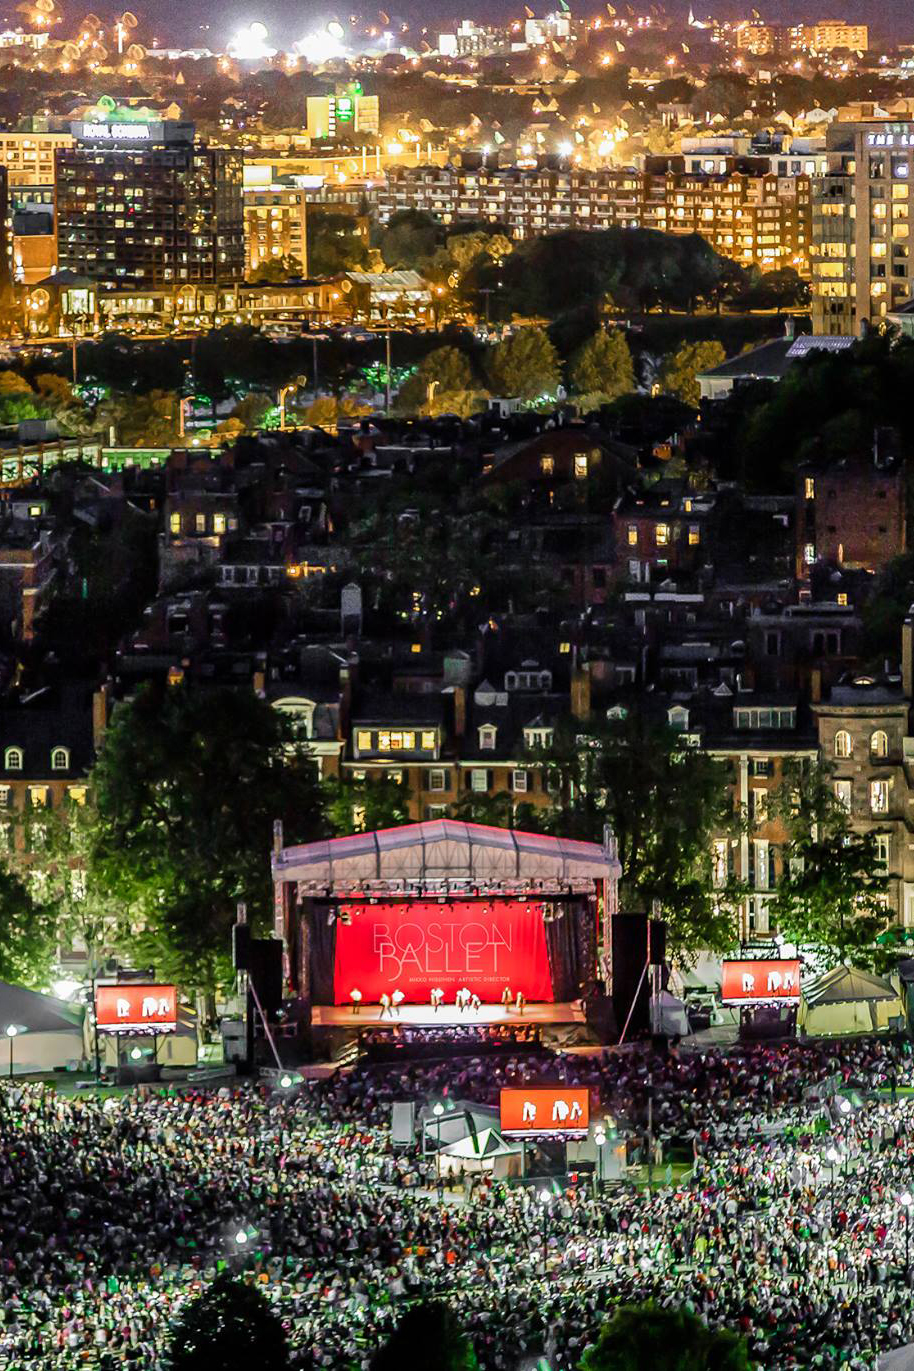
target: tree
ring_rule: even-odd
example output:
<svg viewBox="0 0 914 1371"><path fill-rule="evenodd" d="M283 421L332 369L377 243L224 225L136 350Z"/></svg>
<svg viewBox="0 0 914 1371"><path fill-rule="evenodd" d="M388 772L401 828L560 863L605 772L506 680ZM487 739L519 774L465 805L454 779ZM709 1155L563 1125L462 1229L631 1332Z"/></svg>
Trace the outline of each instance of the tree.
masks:
<svg viewBox="0 0 914 1371"><path fill-rule="evenodd" d="M357 219L345 213L333 212L324 213L310 205L307 220L307 257L309 274L316 276L334 276L344 271L362 269L367 265L369 257L368 249Z"/></svg>
<svg viewBox="0 0 914 1371"><path fill-rule="evenodd" d="M780 933L791 943L814 946L835 963L844 963L863 968L883 968L887 956L875 941L889 921L885 900L889 881L878 851L876 832L855 832L847 808L836 796L832 772L824 762L807 767L795 763L785 768L784 781L771 798L770 813L783 821L788 833L783 874L769 909Z"/></svg>
<svg viewBox="0 0 914 1371"><path fill-rule="evenodd" d="M33 900L19 876L15 872L0 868L0 981L16 984L39 990L48 990L56 948L53 925L37 918Z"/></svg>
<svg viewBox="0 0 914 1371"><path fill-rule="evenodd" d="M470 391L472 386L472 371L466 356L457 347L445 346L434 350L428 354L400 388L397 398L398 408L406 414L416 414L422 412L441 412L452 409L451 397L459 397Z"/></svg>
<svg viewBox="0 0 914 1371"><path fill-rule="evenodd" d="M386 1343L376 1351L370 1362L370 1371L420 1371L477 1371L478 1364L471 1341L463 1331L453 1311L443 1303L427 1302L416 1306L405 1313Z"/></svg>
<svg viewBox="0 0 914 1371"><path fill-rule="evenodd" d="M401 269L419 270L421 265L435 253L441 232L438 222L427 212L415 209L404 209L395 212L381 232L378 244L385 266L389 269Z"/></svg>
<svg viewBox="0 0 914 1371"><path fill-rule="evenodd" d="M555 806L546 823L550 830L565 836L601 842L605 823L615 834L622 871L620 886L620 907L632 912L648 911L657 900L674 948L688 952L704 947L723 952L733 945L735 913L744 891L737 881L716 885L712 859L712 838L735 827L726 766L685 742L681 734L640 707L630 709L621 717L584 724L575 720L557 729L553 744L535 757L558 793Z"/></svg>
<svg viewBox="0 0 914 1371"><path fill-rule="evenodd" d="M278 257L268 259L260 263L252 272L250 277L251 283L277 284L301 277L303 273L302 262L291 254L285 254Z"/></svg>
<svg viewBox="0 0 914 1371"><path fill-rule="evenodd" d="M253 1365L260 1371L282 1371L289 1366L288 1344L280 1317L257 1286L223 1270L203 1292L183 1305L173 1328L167 1355L168 1371L249 1371Z"/></svg>
<svg viewBox="0 0 914 1371"><path fill-rule="evenodd" d="M556 350L544 330L536 327L519 330L492 350L488 362L488 371L491 391L503 397L517 397L531 402L541 395L554 395L559 383L559 365Z"/></svg>
<svg viewBox="0 0 914 1371"><path fill-rule="evenodd" d="M245 901L255 927L265 919L272 905L269 860L275 819L283 819L289 841L319 837L324 830L314 769L294 721L244 689L202 689L184 685L148 685L115 710L91 779L99 817L91 858L102 889L119 898L131 917L133 947L143 964L155 964L158 974L209 994L230 974L230 935L238 901Z"/></svg>
<svg viewBox="0 0 914 1371"><path fill-rule="evenodd" d="M329 777L323 781L321 787L326 820L334 834L343 836L354 832L396 827L410 822L408 785L382 774L376 778L367 778L359 781L338 777Z"/></svg>
<svg viewBox="0 0 914 1371"><path fill-rule="evenodd" d="M608 401L635 390L634 369L630 350L624 334L619 329L608 332L601 331L587 340L572 358L569 368L569 376L573 390L580 394L599 394Z"/></svg>
<svg viewBox="0 0 914 1371"><path fill-rule="evenodd" d="M673 1309L648 1304L621 1306L602 1324L597 1342L586 1350L580 1365L580 1371L747 1371L750 1365L746 1340L729 1330L709 1328L700 1318L683 1308Z"/></svg>
<svg viewBox="0 0 914 1371"><path fill-rule="evenodd" d="M700 403L700 391L697 375L722 364L726 358L723 346L718 341L704 341L694 343L683 343L672 356L667 358L661 370L661 385L666 392L675 396L696 410Z"/></svg>
<svg viewBox="0 0 914 1371"><path fill-rule="evenodd" d="M898 655L903 623L914 600L914 553L906 552L888 562L877 575L863 608L863 655L872 659Z"/></svg>

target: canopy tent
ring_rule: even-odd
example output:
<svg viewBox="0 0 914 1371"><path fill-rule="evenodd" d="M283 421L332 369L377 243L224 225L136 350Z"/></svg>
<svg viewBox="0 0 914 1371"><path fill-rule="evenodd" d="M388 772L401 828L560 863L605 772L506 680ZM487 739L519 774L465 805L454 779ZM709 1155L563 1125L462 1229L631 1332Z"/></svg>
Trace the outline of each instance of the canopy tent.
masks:
<svg viewBox="0 0 914 1371"><path fill-rule="evenodd" d="M441 819L284 848L273 856L273 881L299 882L304 892L329 895L347 888L371 888L378 883L470 882L479 887L535 883L543 890L560 890L605 880L617 880L622 871L613 850L591 843L447 819Z"/></svg>
<svg viewBox="0 0 914 1371"><path fill-rule="evenodd" d="M899 993L889 981L870 972L840 966L825 973L803 988L798 1019L799 1028L811 1036L822 1036L885 1031L896 1020L904 1018L904 1005Z"/></svg>
<svg viewBox="0 0 914 1371"><path fill-rule="evenodd" d="M479 1132L475 1140L469 1135L441 1149L439 1166L443 1175L457 1171L470 1172L497 1171L501 1176L519 1172L522 1147L510 1144L493 1128L487 1128ZM516 1165L508 1159L517 1158Z"/></svg>
<svg viewBox="0 0 914 1371"><path fill-rule="evenodd" d="M914 1371L914 1344L908 1344L885 1353L878 1357L876 1364L876 1371Z"/></svg>
<svg viewBox="0 0 914 1371"><path fill-rule="evenodd" d="M195 1009L179 1001L177 1007L177 1027L175 1032L159 1035L157 1039L150 1037L138 1038L130 1035L100 1034L99 1048L102 1063L108 1068L115 1068L130 1050L139 1045L145 1050L153 1052L154 1060L158 1065L168 1067L187 1067L196 1066L198 1058L198 1023ZM91 1057L95 1052L91 1025L87 1015L86 1022L86 1056Z"/></svg>
<svg viewBox="0 0 914 1371"><path fill-rule="evenodd" d="M0 1039L6 1039L8 1026L16 1026L17 1032L12 1041L12 1063L15 1074L54 1070L74 1064L83 1058L83 1041L82 1024L85 1010L57 998L0 981ZM9 1054L4 1069L9 1070Z"/></svg>

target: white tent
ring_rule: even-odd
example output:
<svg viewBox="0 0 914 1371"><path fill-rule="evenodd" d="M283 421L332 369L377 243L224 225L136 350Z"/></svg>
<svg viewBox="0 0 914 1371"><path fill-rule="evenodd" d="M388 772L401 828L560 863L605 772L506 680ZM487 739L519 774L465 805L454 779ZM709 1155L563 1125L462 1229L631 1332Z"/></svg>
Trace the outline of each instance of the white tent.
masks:
<svg viewBox="0 0 914 1371"><path fill-rule="evenodd" d="M509 1144L494 1128L487 1128L478 1133L475 1140L470 1134L444 1148L440 1152L440 1164L443 1175L456 1171L475 1172L495 1170L497 1163L500 1174L508 1174L503 1169L503 1159L514 1157L520 1158L521 1148L519 1144Z"/></svg>
<svg viewBox="0 0 914 1371"><path fill-rule="evenodd" d="M803 988L798 1016L798 1026L810 1036L844 1035L888 1030L893 1020L904 1019L904 1004L899 994L890 982L872 973L841 966L825 973Z"/></svg>
<svg viewBox="0 0 914 1371"><path fill-rule="evenodd" d="M48 1072L74 1065L83 1058L83 1009L51 996L0 981L0 1072L9 1073L11 1059L13 1073ZM7 1029L14 1025L17 1031L11 1039L7 1035Z"/></svg>
<svg viewBox="0 0 914 1371"><path fill-rule="evenodd" d="M914 1371L914 1344L910 1344L890 1351L878 1357L876 1364L876 1371Z"/></svg>

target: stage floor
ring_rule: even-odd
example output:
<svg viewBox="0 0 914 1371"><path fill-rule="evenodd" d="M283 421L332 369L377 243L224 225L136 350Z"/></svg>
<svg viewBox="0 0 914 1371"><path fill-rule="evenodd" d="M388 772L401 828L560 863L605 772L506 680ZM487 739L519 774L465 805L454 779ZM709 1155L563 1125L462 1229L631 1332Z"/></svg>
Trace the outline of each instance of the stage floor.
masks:
<svg viewBox="0 0 914 1371"><path fill-rule="evenodd" d="M430 1006L403 1005L398 1013L381 1015L381 1005L362 1004L356 1014L347 1006L312 1006L312 1025L322 1027L353 1028L403 1024L422 1026L441 1026L482 1024L509 1025L541 1025L583 1023L585 1018L581 1001L560 1003L529 1003L522 1014L506 1010L499 1005L483 1005L478 1012L457 1009L454 1005L444 1005L436 1012Z"/></svg>

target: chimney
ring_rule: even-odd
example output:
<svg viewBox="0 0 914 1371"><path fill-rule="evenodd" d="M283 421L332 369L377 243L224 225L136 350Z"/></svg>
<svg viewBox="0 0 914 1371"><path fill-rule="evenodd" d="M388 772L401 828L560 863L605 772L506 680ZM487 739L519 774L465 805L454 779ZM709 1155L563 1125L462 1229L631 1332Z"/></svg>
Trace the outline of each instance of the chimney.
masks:
<svg viewBox="0 0 914 1371"><path fill-rule="evenodd" d="M103 738L107 728L109 709L109 683L105 682L98 689L93 692L92 701L92 720L93 746L96 753L100 750Z"/></svg>
<svg viewBox="0 0 914 1371"><path fill-rule="evenodd" d="M904 621L902 631L902 672L903 692L906 699L911 700L914 696L914 605L911 605Z"/></svg>
<svg viewBox="0 0 914 1371"><path fill-rule="evenodd" d="M571 712L573 717L584 722L589 718L591 710L591 687L589 663L583 663L572 670L571 683Z"/></svg>
<svg viewBox="0 0 914 1371"><path fill-rule="evenodd" d="M810 679L810 699L812 703L820 703L822 699L822 671L820 667L815 667L811 670Z"/></svg>
<svg viewBox="0 0 914 1371"><path fill-rule="evenodd" d="M455 738L462 738L466 730L466 688L462 685L453 686L454 714L453 725Z"/></svg>

